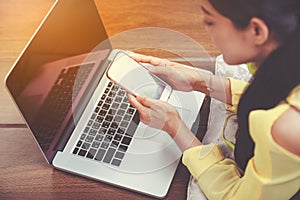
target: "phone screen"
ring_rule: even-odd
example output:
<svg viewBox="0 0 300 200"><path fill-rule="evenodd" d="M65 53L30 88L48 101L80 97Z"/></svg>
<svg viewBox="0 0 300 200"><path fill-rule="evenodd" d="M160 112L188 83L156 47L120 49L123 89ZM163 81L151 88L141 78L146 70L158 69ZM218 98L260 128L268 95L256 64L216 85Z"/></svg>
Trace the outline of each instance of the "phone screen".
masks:
<svg viewBox="0 0 300 200"><path fill-rule="evenodd" d="M137 62L133 59L123 52L118 52L115 58L111 64L107 72L108 78L119 85L128 92L134 95L144 95L156 99L161 99L162 95L164 96L169 95L165 93L170 93L170 87L164 82L156 76L152 74L146 67Z"/></svg>

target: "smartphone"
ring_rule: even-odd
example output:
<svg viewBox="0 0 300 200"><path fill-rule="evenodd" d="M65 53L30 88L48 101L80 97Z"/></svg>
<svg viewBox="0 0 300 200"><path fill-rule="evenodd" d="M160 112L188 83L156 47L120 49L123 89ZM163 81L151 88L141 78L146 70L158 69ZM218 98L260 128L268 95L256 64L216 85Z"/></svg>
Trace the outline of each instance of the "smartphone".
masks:
<svg viewBox="0 0 300 200"><path fill-rule="evenodd" d="M169 98L172 92L172 87L162 80L157 76L151 73L146 66L145 66L131 58L129 55L124 52L118 52L113 60L110 65L107 71L107 77L113 82L117 84L129 93L135 96L140 95L144 95L151 98L155 99L159 99L165 101Z"/></svg>

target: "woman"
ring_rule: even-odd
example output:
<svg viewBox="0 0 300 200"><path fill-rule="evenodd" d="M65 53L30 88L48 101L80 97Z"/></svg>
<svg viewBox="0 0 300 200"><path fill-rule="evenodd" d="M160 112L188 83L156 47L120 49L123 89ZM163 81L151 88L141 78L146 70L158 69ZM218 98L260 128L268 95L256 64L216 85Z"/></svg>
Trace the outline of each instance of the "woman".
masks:
<svg viewBox="0 0 300 200"><path fill-rule="evenodd" d="M141 96L135 97L129 96L130 102L139 110L141 121L154 127L161 128L169 134L183 151L183 162L187 167L208 199L300 199L300 67L298 61L300 46L300 0L203 0L201 8L204 14L204 23L213 41L222 53L227 64L238 64L250 62L255 62L258 68L250 85L234 79L219 78L202 73L197 73L178 64L152 57L135 57L137 61L150 63L155 66L151 70L172 85L175 89L185 91L196 90L207 94L222 101L237 110L239 130L235 147L235 160L225 159L216 144L204 145L186 128L175 109L166 103ZM225 86L225 96L223 91Z"/></svg>

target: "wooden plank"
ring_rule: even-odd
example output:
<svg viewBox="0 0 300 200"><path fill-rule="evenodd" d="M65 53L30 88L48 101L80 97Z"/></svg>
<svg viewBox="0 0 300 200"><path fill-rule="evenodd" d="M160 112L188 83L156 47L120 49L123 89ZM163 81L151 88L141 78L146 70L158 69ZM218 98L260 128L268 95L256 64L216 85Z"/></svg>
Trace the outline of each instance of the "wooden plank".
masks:
<svg viewBox="0 0 300 200"><path fill-rule="evenodd" d="M206 31L202 22L203 18L201 14L200 1L190 0L173 0L165 1L155 0L151 1L145 0L118 1L106 0L96 0L98 7L100 13L106 27L107 31L110 36L113 36L122 32L144 27L150 27L163 28L180 33L190 38L200 45L212 56L216 56L218 52L215 47L211 44L210 37ZM179 41L169 41L167 42L175 44ZM145 36L150 37L149 34Z"/></svg>

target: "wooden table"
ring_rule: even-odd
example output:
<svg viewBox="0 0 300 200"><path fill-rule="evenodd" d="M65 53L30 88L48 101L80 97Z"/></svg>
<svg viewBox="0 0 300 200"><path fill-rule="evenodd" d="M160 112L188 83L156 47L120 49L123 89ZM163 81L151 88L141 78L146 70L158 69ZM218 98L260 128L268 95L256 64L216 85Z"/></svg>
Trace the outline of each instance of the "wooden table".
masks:
<svg viewBox="0 0 300 200"><path fill-rule="evenodd" d="M153 199L149 197L109 185L69 174L56 170L47 164L25 124L5 90L3 82L4 78L42 19L55 0L10 0L8 1L0 1L0 77L1 81L0 88L0 199L126 199ZM183 40L179 45L177 41L169 42L170 49L177 49L174 53L180 53L180 49L190 53L191 57L195 57L188 44L184 45L184 40L186 39L204 47L205 51L213 57L219 53L212 44L201 22L202 18L198 1L190 0L183 1L179 0L168 0L164 1L156 0L151 1L145 0L97 0L97 5L102 17L109 36L115 39L113 46L129 49L133 49L132 43L122 40L120 36L126 31L149 27L182 35ZM180 164L169 192L166 199L185 199L189 174L184 166ZM141 51L146 54L163 55L157 49L146 48ZM162 39L155 36L158 43ZM212 67L205 64L204 67Z"/></svg>

